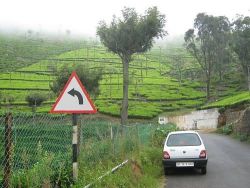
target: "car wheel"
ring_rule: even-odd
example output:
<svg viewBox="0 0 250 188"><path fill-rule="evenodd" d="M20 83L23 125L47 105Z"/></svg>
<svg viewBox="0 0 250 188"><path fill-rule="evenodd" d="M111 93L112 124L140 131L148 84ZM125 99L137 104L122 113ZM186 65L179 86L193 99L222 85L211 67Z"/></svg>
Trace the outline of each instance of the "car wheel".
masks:
<svg viewBox="0 0 250 188"><path fill-rule="evenodd" d="M164 168L164 173L165 175L169 175L169 169L168 168Z"/></svg>
<svg viewBox="0 0 250 188"><path fill-rule="evenodd" d="M207 173L207 168L206 167L202 167L201 170L201 174L204 175Z"/></svg>

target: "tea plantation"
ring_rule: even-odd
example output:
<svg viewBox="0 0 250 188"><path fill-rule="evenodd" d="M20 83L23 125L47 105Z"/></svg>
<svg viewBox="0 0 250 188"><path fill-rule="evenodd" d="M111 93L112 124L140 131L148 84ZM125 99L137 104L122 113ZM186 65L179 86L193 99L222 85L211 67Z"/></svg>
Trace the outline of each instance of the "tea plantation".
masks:
<svg viewBox="0 0 250 188"><path fill-rule="evenodd" d="M115 55L106 51L103 46L86 46L84 48L67 52L51 57L46 58L33 64L19 68L14 71L8 73L4 72L0 74L0 80L1 82L0 89L2 96L7 96L13 99L11 102L5 101L1 102L4 106L1 111L6 110L6 106L10 108L14 111L28 111L32 110L27 105L25 98L29 93L36 92L44 94L49 99L40 107L38 107L37 112L42 112L47 113L50 109L56 98L49 86L54 78L54 70L59 70L64 65L75 66L79 64L83 66L87 65L92 69L101 69L103 74L100 86L100 95L94 100L99 112L116 116L120 114L120 107L122 96L122 65L120 59ZM178 110L184 108L194 108L204 104L205 94L200 83L195 81L185 80L181 83L176 79L169 75L170 70L169 59L160 59L150 53L134 56L129 71L130 76L129 95L129 117L151 118L162 112Z"/></svg>

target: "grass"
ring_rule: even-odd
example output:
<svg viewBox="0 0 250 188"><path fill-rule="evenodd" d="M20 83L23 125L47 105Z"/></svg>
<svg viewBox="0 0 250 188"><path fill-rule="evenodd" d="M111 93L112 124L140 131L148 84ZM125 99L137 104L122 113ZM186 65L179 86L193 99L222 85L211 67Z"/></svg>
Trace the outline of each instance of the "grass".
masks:
<svg viewBox="0 0 250 188"><path fill-rule="evenodd" d="M163 175L163 171L161 167L161 149L157 148L153 148L152 147L148 148L143 148L141 152L138 154L134 155L134 159L122 168L116 172L106 177L101 180L96 182L93 187L126 187L130 188L137 187L150 187L154 188L155 187L159 187L160 183L159 180L162 175ZM110 167L115 166L120 163L111 162L111 164L108 164ZM101 169L99 168L99 170L103 170Z"/></svg>
<svg viewBox="0 0 250 188"><path fill-rule="evenodd" d="M162 151L161 143L167 134L162 137L162 132L158 130L160 127L155 125L146 125L140 124L135 127L126 128L125 137L115 137L114 140L107 139L103 139L99 142L86 144L85 152L80 156L80 181L77 182L76 187L81 187L94 182L93 187L144 187L157 187L161 184L159 180L163 174L162 161L161 163ZM125 160L125 159L129 159L129 163L122 168L98 181L97 178L101 176ZM175 126L166 125L168 126L161 126L161 128L169 131L175 130ZM154 142L155 140L159 140L158 142Z"/></svg>
<svg viewBox="0 0 250 188"><path fill-rule="evenodd" d="M71 119L64 116L50 116L43 114L42 116L29 114L14 114L12 130L12 160L11 162L12 166L11 187L40 187L45 181L55 181L52 176L56 176L58 178L58 167L66 158L66 161L70 161L70 155L68 156L71 146L72 139L70 134L72 130L71 124ZM1 144L0 151L0 162L3 166L4 154L4 134L4 116L0 116L0 140ZM3 167L0 173L2 174Z"/></svg>
<svg viewBox="0 0 250 188"><path fill-rule="evenodd" d="M36 153L36 149L39 142L42 145L43 149L49 152L56 153L63 152L71 146L71 137L70 133L71 131L70 120L69 122L51 118L49 116L39 117L35 117L34 120L32 116L25 116L23 115L18 117L16 114L13 127L13 145L15 154L13 160L13 166L18 168L22 160L22 156L21 156L23 152L27 152L30 157L30 164L35 162L33 157ZM4 126L0 126L2 127L0 131L2 133L0 137L1 142L4 143ZM3 155L3 150L1 150L0 155L1 160Z"/></svg>
<svg viewBox="0 0 250 188"><path fill-rule="evenodd" d="M143 123L131 125L130 127L124 127L123 132L123 136L121 136L121 127L116 124L99 119L89 120L85 119L81 129L82 140L79 158L79 179L73 187L82 187L94 181L99 177L126 159L131 160L125 167L95 183L93 187L117 187L121 186L130 187L153 187L159 185L159 179L163 174L161 159L162 148L160 144L165 137L159 129L164 129L168 131L175 129L176 126L148 124ZM14 117L13 136L13 146L12 177L11 181L13 187L20 186L25 187L29 186L36 187L48 185L55 186L55 182L60 180L62 186L68 187L72 184L71 173L71 154L70 150L71 146L71 119L67 116L50 116L42 114L36 116L15 114ZM3 160L3 148L0 146L0 160ZM0 139L3 143L3 133ZM112 138L110 130L112 126ZM3 125L0 132L3 132Z"/></svg>
<svg viewBox="0 0 250 188"><path fill-rule="evenodd" d="M240 104L249 103L250 101L250 92L248 91L244 91L246 92L241 92L232 96L224 98L224 99L211 103L202 107L202 109L213 108L230 107L232 107Z"/></svg>

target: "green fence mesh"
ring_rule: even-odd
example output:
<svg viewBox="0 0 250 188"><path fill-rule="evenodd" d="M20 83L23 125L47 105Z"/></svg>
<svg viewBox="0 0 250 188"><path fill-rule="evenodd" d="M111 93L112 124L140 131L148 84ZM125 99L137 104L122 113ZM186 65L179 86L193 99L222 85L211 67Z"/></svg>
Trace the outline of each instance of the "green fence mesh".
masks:
<svg viewBox="0 0 250 188"><path fill-rule="evenodd" d="M67 187L72 185L72 117L68 115L30 114L23 114L21 113L12 115L11 128L11 136L8 141L6 135L7 127L6 119L6 115L0 116L0 162L1 166L0 179L0 187L4 187L6 183L12 187L40 187L44 186L59 187ZM78 125L79 134L78 137L78 160L79 166L78 181L74 182L79 186L84 186L92 182L100 176L112 168L114 164L118 164L124 160L130 158L133 152L139 150L141 146L145 146L149 144L152 136L152 132L157 129L156 125L138 123L128 126L121 127L120 125L99 119L86 119L85 116L79 116ZM9 177L9 181L5 183L6 167L6 163L10 170ZM7 141L11 142L10 147L6 147Z"/></svg>

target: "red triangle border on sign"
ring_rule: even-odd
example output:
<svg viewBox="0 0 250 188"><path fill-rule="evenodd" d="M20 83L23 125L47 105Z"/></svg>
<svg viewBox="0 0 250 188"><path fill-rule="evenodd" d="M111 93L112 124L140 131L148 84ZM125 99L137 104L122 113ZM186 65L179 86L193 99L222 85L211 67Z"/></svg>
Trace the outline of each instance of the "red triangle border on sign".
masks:
<svg viewBox="0 0 250 188"><path fill-rule="evenodd" d="M51 108L50 113L65 113L74 114L72 113L81 114L93 114L97 112L97 109L96 109L85 88L81 82L75 71L73 71L71 75L63 89L60 93L60 94L56 101L52 107L52 110ZM77 81L79 85L84 93L88 101L93 109L94 110L61 110L55 111L55 108L61 99L67 88L74 76Z"/></svg>

